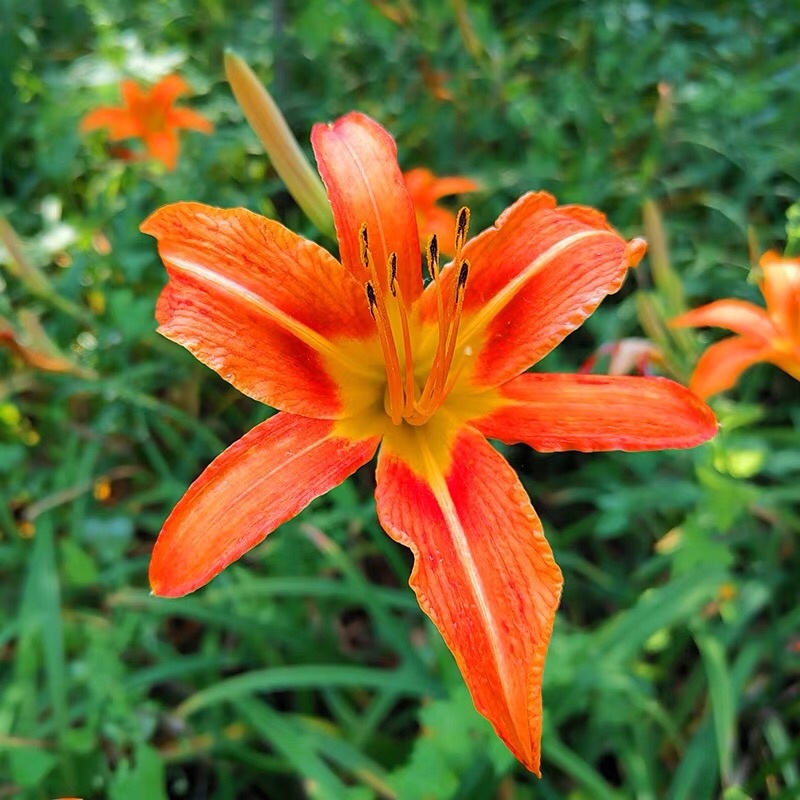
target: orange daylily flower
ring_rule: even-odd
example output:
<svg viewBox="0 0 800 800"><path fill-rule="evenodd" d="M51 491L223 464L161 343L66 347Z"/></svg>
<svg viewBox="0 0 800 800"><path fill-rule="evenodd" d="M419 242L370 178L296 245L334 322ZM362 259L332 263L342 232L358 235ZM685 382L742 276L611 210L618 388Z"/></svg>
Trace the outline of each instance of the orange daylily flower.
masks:
<svg viewBox="0 0 800 800"><path fill-rule="evenodd" d="M187 108L177 107L172 105L177 97L188 92L190 88L180 76L167 76L147 91L142 90L134 81L126 80L122 82L123 107L104 107L96 109L83 118L80 129L85 132L108 127L110 140L141 138L149 155L153 158L162 162L169 171L175 168L179 151L178 129L190 129L209 134L213 132L213 124L199 113Z"/></svg>
<svg viewBox="0 0 800 800"><path fill-rule="evenodd" d="M742 373L749 367L758 362L769 362L779 367L796 379L800 381L800 260L783 258L773 251L768 251L759 259L763 277L759 285L766 302L766 309L744 300L734 299L719 300L682 314L670 322L671 327L713 326L725 328L739 334L710 345L698 361L690 381L690 388L701 397L705 398L733 387Z"/></svg>
<svg viewBox="0 0 800 800"><path fill-rule="evenodd" d="M512 205L491 228L467 242L468 210L458 213L454 260L440 269L435 237L426 251L431 281L423 286L415 211L399 170L395 142L379 123L354 112L333 123L314 126L312 144L333 210L341 261L277 223L242 209L224 210L190 202L161 207L141 227L155 237L170 279L156 306L160 333L182 345L247 395L280 409L220 455L193 484L166 521L153 551L149 577L155 595L179 596L195 590L373 457L379 446L376 496L379 519L387 533L415 554L410 586L452 650L478 709L527 768L539 773L542 671L563 581L536 514L512 467L486 441L525 442L539 450L639 450L694 446L713 436L717 426L711 410L684 387L662 378L537 374L524 372L577 327L640 259L646 246L640 239L627 243L596 210L577 206L558 206L548 193L529 193Z"/></svg>
<svg viewBox="0 0 800 800"><path fill-rule="evenodd" d="M402 174L415 211L421 247L424 250L431 235L436 235L440 254L451 257L455 252L454 245L454 234L456 227L456 214L438 205L437 201L446 196L475 191L479 188L478 184L469 178L456 176L446 177L438 177L427 168L416 168Z"/></svg>

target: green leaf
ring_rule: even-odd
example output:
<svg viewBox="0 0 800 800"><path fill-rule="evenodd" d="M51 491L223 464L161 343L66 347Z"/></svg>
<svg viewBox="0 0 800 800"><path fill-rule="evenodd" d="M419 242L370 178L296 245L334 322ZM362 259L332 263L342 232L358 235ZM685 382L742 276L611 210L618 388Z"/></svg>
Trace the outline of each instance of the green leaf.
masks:
<svg viewBox="0 0 800 800"><path fill-rule="evenodd" d="M465 791L460 788L475 766L490 773L501 774L514 763L513 757L494 733L490 725L475 709L466 687L462 684L453 688L447 698L428 702L420 711L421 732L415 742L411 757L404 766L390 774L387 781L403 800L434 800L438 798L465 797Z"/></svg>
<svg viewBox="0 0 800 800"><path fill-rule="evenodd" d="M77 587L91 586L97 582L99 575L97 566L93 558L81 546L71 539L66 539L61 542L59 547L64 578L67 584Z"/></svg>
<svg viewBox="0 0 800 800"><path fill-rule="evenodd" d="M134 531L133 521L128 516L117 515L105 517L87 517L84 522L82 532L84 541L97 553L102 562L112 562L122 557L128 547Z"/></svg>
<svg viewBox="0 0 800 800"><path fill-rule="evenodd" d="M27 789L40 786L42 781L58 762L58 758L54 754L38 748L30 747L16 747L9 750L8 755L12 780L21 787Z"/></svg>
<svg viewBox="0 0 800 800"><path fill-rule="evenodd" d="M109 800L132 800L136 798L151 800L168 800L166 789L166 779L164 763L157 751L146 745L142 744L136 747L133 763L126 760L121 762L109 784Z"/></svg>

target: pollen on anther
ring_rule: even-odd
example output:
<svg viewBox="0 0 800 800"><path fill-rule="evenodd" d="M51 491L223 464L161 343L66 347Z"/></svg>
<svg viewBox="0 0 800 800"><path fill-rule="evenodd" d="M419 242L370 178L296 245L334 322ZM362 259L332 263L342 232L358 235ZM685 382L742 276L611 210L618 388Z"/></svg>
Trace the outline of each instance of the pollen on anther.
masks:
<svg viewBox="0 0 800 800"><path fill-rule="evenodd" d="M459 291L463 291L467 282L469 273L470 265L469 261L464 261L460 268L457 284L457 288Z"/></svg>
<svg viewBox="0 0 800 800"><path fill-rule="evenodd" d="M390 281L389 284L391 293L395 298L397 295L397 284L396 280L397 276L397 254L393 251L389 256Z"/></svg>
<svg viewBox="0 0 800 800"><path fill-rule="evenodd" d="M375 309L377 304L377 300L376 295L374 288L369 280L365 285L366 294L368 299L370 313L374 321L376 318Z"/></svg>
<svg viewBox="0 0 800 800"><path fill-rule="evenodd" d="M457 217L457 221L455 241L456 250L458 253L465 243L468 233L470 217L470 213L468 207L462 207L459 211Z"/></svg>
<svg viewBox="0 0 800 800"><path fill-rule="evenodd" d="M436 234L432 234L428 240L425 253L426 259L426 264L429 276L432 281L435 281L439 273L439 255L438 240Z"/></svg>
<svg viewBox="0 0 800 800"><path fill-rule="evenodd" d="M428 256L431 263L438 262L439 257L438 246L438 240L436 234L432 234L428 242Z"/></svg>
<svg viewBox="0 0 800 800"><path fill-rule="evenodd" d="M360 252L360 258L363 266L367 269L369 268L369 249L367 227L366 223L363 223L360 228L359 232Z"/></svg>

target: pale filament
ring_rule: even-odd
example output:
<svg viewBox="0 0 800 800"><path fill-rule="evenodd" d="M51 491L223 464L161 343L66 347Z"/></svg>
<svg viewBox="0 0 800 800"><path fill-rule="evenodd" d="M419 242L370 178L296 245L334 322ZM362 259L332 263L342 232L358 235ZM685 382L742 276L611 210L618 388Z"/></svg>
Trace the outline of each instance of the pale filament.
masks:
<svg viewBox="0 0 800 800"><path fill-rule="evenodd" d="M387 379L386 410L395 426L405 421L413 425L421 425L428 421L446 398L457 376L449 374L454 359L464 300L465 289L469 273L469 262L462 258L462 250L466 240L469 223L469 211L463 207L458 213L455 239L456 253L451 269L455 276L449 298L445 300L442 289L439 262L438 243L434 234L429 241L426 250L427 267L436 292L438 323L438 338L432 364L423 388L419 394L414 379L413 356L407 306L397 276L397 256L394 252L389 255L385 283L381 282L369 249L366 225L362 225L360 231L361 261L368 274L365 285L370 311L376 324L385 362ZM397 337L392 325L392 318L399 322L403 351L402 361L397 345Z"/></svg>

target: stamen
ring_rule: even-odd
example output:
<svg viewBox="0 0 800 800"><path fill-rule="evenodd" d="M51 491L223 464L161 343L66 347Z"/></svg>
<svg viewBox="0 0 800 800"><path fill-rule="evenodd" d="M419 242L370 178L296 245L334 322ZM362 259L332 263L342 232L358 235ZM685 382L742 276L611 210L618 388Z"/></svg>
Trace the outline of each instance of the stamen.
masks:
<svg viewBox="0 0 800 800"><path fill-rule="evenodd" d="M447 375L453 360L463 308L466 284L468 279L470 267L470 262L466 259L461 266L456 287L456 305L452 325L450 330L447 354L445 361L444 375Z"/></svg>
<svg viewBox="0 0 800 800"><path fill-rule="evenodd" d="M386 369L389 413L393 423L397 425L403 420L404 398L403 382L399 360L385 298L368 246L367 224L362 224L359 231L361 261L369 272L370 278L364 283L371 313L376 322L377 331L383 352Z"/></svg>
<svg viewBox="0 0 800 800"><path fill-rule="evenodd" d="M439 361L438 353L422 395L415 405L415 415L408 420L413 424L422 424L436 411L452 388L461 371L459 371L448 379L456 348L463 309L466 284L468 280L470 265L469 261L464 261L460 267L458 278L455 284L455 306L452 316L452 323L449 328L447 340L447 347L445 356Z"/></svg>
<svg viewBox="0 0 800 800"><path fill-rule="evenodd" d="M470 262L466 259L461 266L457 283L457 292L461 292L462 296L465 288L469 273L470 266Z"/></svg>
<svg viewBox="0 0 800 800"><path fill-rule="evenodd" d="M428 241L426 252L428 263L428 268L433 280L434 275L430 267L435 263L437 274L438 274L439 253L438 246L438 242L436 234L432 234Z"/></svg>
<svg viewBox="0 0 800 800"><path fill-rule="evenodd" d="M429 238L426 253L426 258L428 270L435 287L437 303L437 310L439 326L439 335L436 355L434 359L434 365L444 354L446 345L447 327L447 320L445 315L443 294L440 280L438 238L434 234Z"/></svg>
<svg viewBox="0 0 800 800"><path fill-rule="evenodd" d="M450 301L445 305L439 278L438 257L438 244L433 236L429 241L426 253L429 271L436 284L437 302L439 321L439 337L432 365L419 400L414 405L414 414L406 419L413 424L422 424L427 421L448 394L454 382L452 378L448 381L448 374L454 357L463 306L464 292L469 273L469 261L462 261L461 252L466 242L469 228L470 212L465 206L458 212L456 221L455 244L456 251L454 261L450 269L454 270L458 269L458 278L453 282Z"/></svg>
<svg viewBox="0 0 800 800"><path fill-rule="evenodd" d="M397 297L397 256L395 252L389 254L388 268L389 266L389 286L393 297Z"/></svg>
<svg viewBox="0 0 800 800"><path fill-rule="evenodd" d="M370 262L369 254L368 235L366 223L363 223L360 228L359 232L360 252L360 258L363 266L369 270L369 260Z"/></svg>
<svg viewBox="0 0 800 800"><path fill-rule="evenodd" d="M390 287L393 295L396 299L397 310L401 325L404 353L404 374L405 382L404 389L405 399L403 409L403 416L407 416L413 412L415 397L412 346L407 311L400 284L396 281L397 267L397 253L391 252L389 258L388 266L390 274Z"/></svg>
<svg viewBox="0 0 800 800"><path fill-rule="evenodd" d="M369 305L369 310L371 315L374 321L376 319L375 306L376 308L377 302L374 288L371 283L372 282L367 281L365 285L366 294L368 299Z"/></svg>
<svg viewBox="0 0 800 800"><path fill-rule="evenodd" d="M439 261L440 256L437 237L431 235L425 250L427 268L434 285L438 316L438 339L424 387L418 396L414 378L412 344L407 307L397 275L398 264L396 251L389 254L384 275L379 275L370 252L367 228L364 223L359 230L360 258L369 276L364 282L371 315L375 321L385 362L387 381L387 412L396 426L405 421L413 425L421 425L428 421L441 405L462 373L465 365L459 361L458 369L450 374L457 346L470 265L462 256L468 233L470 214L468 208L462 208L457 215L455 237L456 254L453 263L448 266L445 275L449 290L449 300L445 300ZM399 323L403 346L402 361L396 342L396 328Z"/></svg>
<svg viewBox="0 0 800 800"><path fill-rule="evenodd" d="M469 227L470 217L470 210L466 207L462 207L457 214L457 222L455 240L455 246L457 257L460 255L460 252L466 242Z"/></svg>

